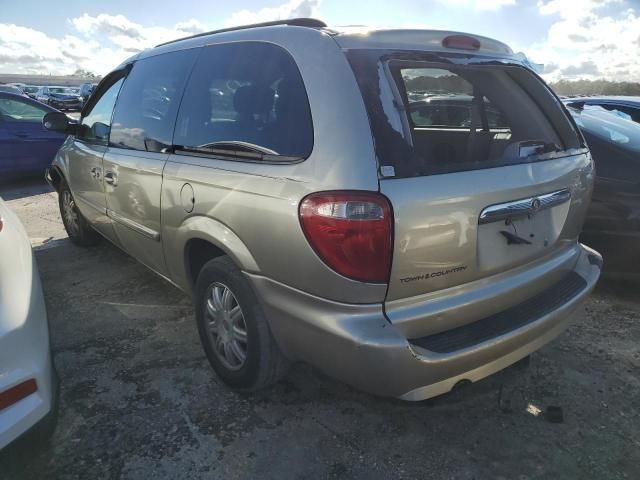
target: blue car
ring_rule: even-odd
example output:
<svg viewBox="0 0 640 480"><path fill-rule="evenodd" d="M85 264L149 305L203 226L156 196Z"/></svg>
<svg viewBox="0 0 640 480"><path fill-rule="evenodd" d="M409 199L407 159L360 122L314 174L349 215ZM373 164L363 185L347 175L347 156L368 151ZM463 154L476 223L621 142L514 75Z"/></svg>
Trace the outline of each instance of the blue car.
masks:
<svg viewBox="0 0 640 480"><path fill-rule="evenodd" d="M43 174L45 170L51 163L56 153L66 138L64 134L48 131L42 126L42 120L45 114L57 110L48 106L24 96L11 93L0 92L0 182L18 177Z"/></svg>

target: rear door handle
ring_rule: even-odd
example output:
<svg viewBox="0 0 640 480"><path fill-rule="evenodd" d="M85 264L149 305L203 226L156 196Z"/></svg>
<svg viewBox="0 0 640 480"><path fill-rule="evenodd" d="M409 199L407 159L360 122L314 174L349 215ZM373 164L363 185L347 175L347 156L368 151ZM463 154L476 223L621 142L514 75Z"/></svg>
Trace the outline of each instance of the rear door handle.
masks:
<svg viewBox="0 0 640 480"><path fill-rule="evenodd" d="M113 186L117 186L117 176L115 173L107 171L104 176L104 181L109 184Z"/></svg>

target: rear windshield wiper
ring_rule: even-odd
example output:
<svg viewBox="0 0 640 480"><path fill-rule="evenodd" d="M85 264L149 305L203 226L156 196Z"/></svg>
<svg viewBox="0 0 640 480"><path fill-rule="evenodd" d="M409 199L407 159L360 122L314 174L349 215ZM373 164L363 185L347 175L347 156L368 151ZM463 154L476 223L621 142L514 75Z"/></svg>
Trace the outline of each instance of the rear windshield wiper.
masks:
<svg viewBox="0 0 640 480"><path fill-rule="evenodd" d="M178 151L225 157L236 159L260 161L267 161L284 162L301 160L301 157L286 156L266 147L248 142L240 141L218 141L196 146L173 145L173 151Z"/></svg>

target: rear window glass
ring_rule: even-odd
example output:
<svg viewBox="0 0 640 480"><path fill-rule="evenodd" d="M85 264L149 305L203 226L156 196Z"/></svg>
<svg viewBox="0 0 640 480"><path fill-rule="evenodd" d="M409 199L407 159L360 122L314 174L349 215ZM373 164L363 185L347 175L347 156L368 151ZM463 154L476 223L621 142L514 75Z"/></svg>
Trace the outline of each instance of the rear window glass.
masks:
<svg viewBox="0 0 640 480"><path fill-rule="evenodd" d="M443 69L405 69L401 70L402 80L406 89L410 119L413 125L417 127L469 128L472 124L473 116L476 112L486 115L486 126L490 128L499 128L508 129L508 125L501 111L497 108L484 96L474 97L473 85L461 77ZM484 103L481 107L477 104L480 100Z"/></svg>
<svg viewBox="0 0 640 480"><path fill-rule="evenodd" d="M229 156L237 160L270 160L277 161L304 158L310 154L313 142L313 130L309 105L303 81L293 58L282 48L272 44L252 42L216 45L205 47L194 68L182 100L173 142L185 150L194 150L201 153L210 152Z"/></svg>
<svg viewBox="0 0 640 480"><path fill-rule="evenodd" d="M73 94L75 93L73 88L67 87L49 87L49 91L50 93L63 94Z"/></svg>
<svg viewBox="0 0 640 480"><path fill-rule="evenodd" d="M348 56L361 89L369 115L382 175L400 177L439 174L537 161L561 155L568 149L580 147L580 140L557 100L533 74L521 67L493 65L467 65L460 59L459 64L427 54L411 53L381 54L377 51L350 51ZM392 83L400 100L395 102L385 85Z"/></svg>

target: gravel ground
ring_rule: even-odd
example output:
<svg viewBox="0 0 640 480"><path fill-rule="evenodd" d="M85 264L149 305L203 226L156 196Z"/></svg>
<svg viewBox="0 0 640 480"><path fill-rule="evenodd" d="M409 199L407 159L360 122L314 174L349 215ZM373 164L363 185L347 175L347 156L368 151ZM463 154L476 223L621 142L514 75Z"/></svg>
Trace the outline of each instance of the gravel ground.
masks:
<svg viewBox="0 0 640 480"><path fill-rule="evenodd" d="M39 448L24 443L5 451L0 459L0 478L69 479L327 478L526 479L591 478L640 479L640 303L635 285L602 282L586 305L584 318L559 338L532 356L530 365L516 365L485 380L430 401L409 403L369 396L328 378L309 366L296 365L283 383L254 397L232 393L216 380L200 348L189 298L106 242L92 249L78 249L67 240L57 210L57 196L37 181L0 188L0 194L21 218L33 241L47 300L54 356L62 384L59 423L50 443ZM552 423L544 418L548 406L562 407L564 422Z"/></svg>

